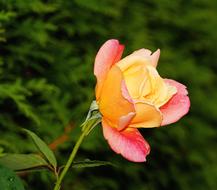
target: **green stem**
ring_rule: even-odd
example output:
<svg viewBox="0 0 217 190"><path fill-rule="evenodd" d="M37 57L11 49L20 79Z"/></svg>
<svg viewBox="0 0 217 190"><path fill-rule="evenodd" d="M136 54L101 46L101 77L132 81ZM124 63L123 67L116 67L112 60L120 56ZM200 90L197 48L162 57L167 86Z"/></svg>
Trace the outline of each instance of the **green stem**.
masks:
<svg viewBox="0 0 217 190"><path fill-rule="evenodd" d="M73 161L80 146L84 138L87 134L87 133L89 130L91 126L90 124L89 126L85 128L79 138L74 147L66 164L57 181L55 185L54 190L60 190L61 184L63 179L70 167Z"/></svg>

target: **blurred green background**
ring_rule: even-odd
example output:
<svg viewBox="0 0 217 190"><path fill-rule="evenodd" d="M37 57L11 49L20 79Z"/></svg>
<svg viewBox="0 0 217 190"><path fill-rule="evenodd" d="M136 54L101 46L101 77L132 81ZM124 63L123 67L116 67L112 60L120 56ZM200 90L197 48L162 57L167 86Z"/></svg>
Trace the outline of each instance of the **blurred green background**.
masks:
<svg viewBox="0 0 217 190"><path fill-rule="evenodd" d="M93 75L93 64L95 56L100 46L107 40L111 38L119 39L126 47L124 56L137 49L144 47L152 50L161 49L161 56L159 64L159 71L163 77L175 79L187 85L191 102L191 109L188 115L177 123L169 126L155 129L145 129L141 130L144 136L151 145L151 154L147 157L147 162L138 164L129 162L111 151L103 137L100 125L89 135L82 146L76 159L81 160L85 158L110 161L114 163L119 167L103 167L83 169L72 169L65 179L63 189L68 190L166 190L170 189L181 190L217 190L217 167L216 140L217 108L216 104L217 94L217 52L217 1L211 0L145 0L52 0L0 0L0 141L0 146L7 152L13 152L26 153L34 151L34 145L18 130L23 127L34 131L48 143L60 140L59 146L55 149L55 153L58 158L59 164L64 164L80 131L78 126L84 119L89 106L94 97L95 79ZM41 172L29 173L22 176L27 190L35 190L42 189L51 190L53 186L52 175L46 171ZM69 138L62 144L60 136L69 130Z"/></svg>

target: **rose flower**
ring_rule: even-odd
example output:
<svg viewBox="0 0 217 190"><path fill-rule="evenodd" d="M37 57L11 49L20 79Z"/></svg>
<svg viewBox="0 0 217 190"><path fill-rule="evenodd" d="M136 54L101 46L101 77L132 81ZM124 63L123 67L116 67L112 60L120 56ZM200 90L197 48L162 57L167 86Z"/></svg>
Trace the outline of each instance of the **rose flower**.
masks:
<svg viewBox="0 0 217 190"><path fill-rule="evenodd" d="M113 39L105 42L98 52L95 60L94 73L97 79L96 92L96 100L99 107L99 110L102 115L102 123L103 133L110 146L116 153L120 154L128 160L136 162L144 162L150 151L150 147L137 128L150 128L164 126L176 122L188 112L190 106L190 102L186 88L184 85L173 80L161 78L156 69L160 53L160 49L153 53L149 50L145 49L141 49L136 51L121 60L121 58L124 48L118 41Z"/></svg>

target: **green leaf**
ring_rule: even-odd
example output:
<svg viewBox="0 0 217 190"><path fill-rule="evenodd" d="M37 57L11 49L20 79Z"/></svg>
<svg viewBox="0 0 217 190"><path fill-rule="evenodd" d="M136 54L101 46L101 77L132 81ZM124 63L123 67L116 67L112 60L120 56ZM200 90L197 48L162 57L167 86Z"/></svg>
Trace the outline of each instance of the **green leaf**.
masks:
<svg viewBox="0 0 217 190"><path fill-rule="evenodd" d="M104 166L108 165L113 166L115 165L111 163L106 161L92 160L86 159L88 160L81 161L77 161L72 163L72 167L75 168L79 168L94 167Z"/></svg>
<svg viewBox="0 0 217 190"><path fill-rule="evenodd" d="M1 165L0 166L0 184L1 190L24 190L24 187L21 181L16 175L13 171L8 168Z"/></svg>
<svg viewBox="0 0 217 190"><path fill-rule="evenodd" d="M9 168L16 171L26 170L30 170L44 167L48 167L49 165L41 156L34 154L6 154L0 157L0 164L1 164L8 167Z"/></svg>
<svg viewBox="0 0 217 190"><path fill-rule="evenodd" d="M56 169L57 165L57 163L54 153L52 151L44 141L39 138L36 134L26 129L23 129L32 139L38 149L46 158L52 166Z"/></svg>

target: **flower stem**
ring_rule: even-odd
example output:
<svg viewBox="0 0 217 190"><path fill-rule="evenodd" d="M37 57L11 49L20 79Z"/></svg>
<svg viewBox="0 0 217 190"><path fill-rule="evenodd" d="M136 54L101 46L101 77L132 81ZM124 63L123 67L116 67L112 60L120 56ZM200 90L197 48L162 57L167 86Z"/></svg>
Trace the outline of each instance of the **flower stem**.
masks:
<svg viewBox="0 0 217 190"><path fill-rule="evenodd" d="M79 138L74 147L66 164L57 181L55 185L54 190L60 190L62 181L64 177L69 169L73 161L80 146L84 138L87 134L91 126L92 125L87 126L82 132L82 133Z"/></svg>

